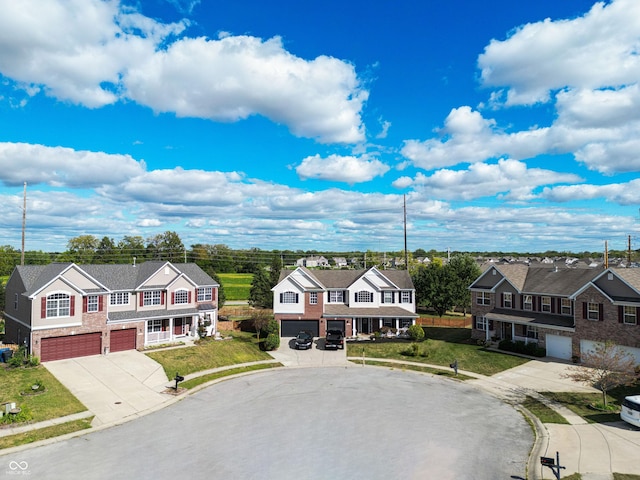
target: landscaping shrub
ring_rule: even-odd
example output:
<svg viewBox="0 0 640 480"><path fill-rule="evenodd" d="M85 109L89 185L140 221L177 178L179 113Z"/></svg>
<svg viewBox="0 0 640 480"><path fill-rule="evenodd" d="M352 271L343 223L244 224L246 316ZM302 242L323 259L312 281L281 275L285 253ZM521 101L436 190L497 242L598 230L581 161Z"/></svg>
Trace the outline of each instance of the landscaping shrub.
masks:
<svg viewBox="0 0 640 480"><path fill-rule="evenodd" d="M425 335L424 329L420 325L414 324L415 325L411 325L408 329L407 332L410 338L415 341L421 341L424 339Z"/></svg>
<svg viewBox="0 0 640 480"><path fill-rule="evenodd" d="M14 414L5 414L0 420L0 424L2 424L25 423L32 420L33 416L31 411L27 405L23 405L19 408L21 409L20 413Z"/></svg>
<svg viewBox="0 0 640 480"><path fill-rule="evenodd" d="M427 357L428 353L426 349L422 349L418 343L411 343L408 348L401 351L401 355L413 357Z"/></svg>
<svg viewBox="0 0 640 480"><path fill-rule="evenodd" d="M272 334L278 335L279 334L278 323L275 319L271 319L267 324L266 328L264 330L267 335Z"/></svg>
<svg viewBox="0 0 640 480"><path fill-rule="evenodd" d="M526 344L524 341L520 341L502 340L497 347L501 350L537 357L544 357L546 354L546 350L540 347L535 343L530 343Z"/></svg>
<svg viewBox="0 0 640 480"><path fill-rule="evenodd" d="M279 335L276 333L269 333L266 338L264 342L263 341L264 348L266 351L270 351L275 350L279 347L280 341Z"/></svg>

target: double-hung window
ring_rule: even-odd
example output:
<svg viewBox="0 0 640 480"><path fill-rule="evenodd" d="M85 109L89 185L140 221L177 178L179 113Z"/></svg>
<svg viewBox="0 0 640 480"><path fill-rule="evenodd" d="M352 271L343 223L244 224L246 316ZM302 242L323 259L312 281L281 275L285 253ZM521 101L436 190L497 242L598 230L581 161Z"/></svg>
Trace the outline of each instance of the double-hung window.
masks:
<svg viewBox="0 0 640 480"><path fill-rule="evenodd" d="M562 315L572 315L572 305L571 300L566 298L562 298L561 301L561 311Z"/></svg>
<svg viewBox="0 0 640 480"><path fill-rule="evenodd" d="M161 305L162 298L160 289L155 291L143 291L143 306Z"/></svg>
<svg viewBox="0 0 640 480"><path fill-rule="evenodd" d="M599 304L597 303L589 302L587 305L587 319L592 320L598 321L599 319Z"/></svg>
<svg viewBox="0 0 640 480"><path fill-rule="evenodd" d="M488 292L478 292L476 295L476 301L478 305L490 305L490 293Z"/></svg>
<svg viewBox="0 0 640 480"><path fill-rule="evenodd" d="M334 290L329 292L329 303L344 303L344 299L343 292L342 290Z"/></svg>
<svg viewBox="0 0 640 480"><path fill-rule="evenodd" d="M213 297L212 293L213 289L212 287L202 287L197 289L197 301L200 302L208 301L212 301Z"/></svg>
<svg viewBox="0 0 640 480"><path fill-rule="evenodd" d="M383 303L387 304L388 303L393 303L394 299L394 296L392 291L384 291L383 294Z"/></svg>
<svg viewBox="0 0 640 480"><path fill-rule="evenodd" d="M477 330L486 331L488 323L487 319L483 316L477 316L475 322L475 327Z"/></svg>
<svg viewBox="0 0 640 480"><path fill-rule="evenodd" d="M129 292L116 292L110 294L110 305L128 305L129 303Z"/></svg>
<svg viewBox="0 0 640 480"><path fill-rule="evenodd" d="M402 291L401 294L401 303L412 303L412 300L411 291Z"/></svg>
<svg viewBox="0 0 640 480"><path fill-rule="evenodd" d="M624 306L623 309L623 323L626 324L633 325L637 324L637 320L636 307L634 306Z"/></svg>
<svg viewBox="0 0 640 480"><path fill-rule="evenodd" d="M147 323L147 330L149 333L160 332L162 331L162 320L160 319L156 319L154 320L149 320Z"/></svg>
<svg viewBox="0 0 640 480"><path fill-rule="evenodd" d="M527 310L531 311L533 308L533 304L532 295L524 295L523 298L523 310Z"/></svg>
<svg viewBox="0 0 640 480"><path fill-rule="evenodd" d="M544 312L551 312L551 298L548 296L542 296L541 299L541 310Z"/></svg>
<svg viewBox="0 0 640 480"><path fill-rule="evenodd" d="M90 295L88 296L87 297L87 312L98 312L99 310L99 300L97 295Z"/></svg>
<svg viewBox="0 0 640 480"><path fill-rule="evenodd" d="M503 295L503 307L506 308L513 308L513 294L510 292L505 292Z"/></svg>
<svg viewBox="0 0 640 480"><path fill-rule="evenodd" d="M309 303L312 305L316 305L318 302L318 292L310 292L309 297Z"/></svg>

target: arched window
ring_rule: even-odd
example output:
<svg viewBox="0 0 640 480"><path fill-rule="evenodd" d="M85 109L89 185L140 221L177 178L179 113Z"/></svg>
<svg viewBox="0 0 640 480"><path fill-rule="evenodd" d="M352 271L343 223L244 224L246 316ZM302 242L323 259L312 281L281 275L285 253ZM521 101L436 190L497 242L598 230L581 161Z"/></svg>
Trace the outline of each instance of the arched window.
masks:
<svg viewBox="0 0 640 480"><path fill-rule="evenodd" d="M46 297L46 318L60 317L71 316L71 304L70 295L63 293L56 293L50 295Z"/></svg>
<svg viewBox="0 0 640 480"><path fill-rule="evenodd" d="M280 294L280 303L298 303L298 294L295 292L291 291L287 291Z"/></svg>
<svg viewBox="0 0 640 480"><path fill-rule="evenodd" d="M373 293L369 291L360 291L356 293L356 302L366 302L368 303L373 302Z"/></svg>

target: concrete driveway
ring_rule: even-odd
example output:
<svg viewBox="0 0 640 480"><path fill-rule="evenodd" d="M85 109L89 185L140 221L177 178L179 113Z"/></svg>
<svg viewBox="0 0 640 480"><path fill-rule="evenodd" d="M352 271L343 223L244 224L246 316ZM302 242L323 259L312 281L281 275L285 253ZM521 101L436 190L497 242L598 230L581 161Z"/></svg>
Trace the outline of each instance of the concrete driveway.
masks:
<svg viewBox="0 0 640 480"><path fill-rule="evenodd" d="M532 360L524 364L496 374L491 377L500 380L513 386L534 390L538 392L573 392L598 393L599 390L571 380L562 376L574 365L557 360L551 360L541 359L539 360Z"/></svg>
<svg viewBox="0 0 640 480"><path fill-rule="evenodd" d="M348 365L346 353L346 344L344 349L328 350L324 350L324 338L315 338L312 348L305 350L297 350L294 348L295 342L295 337L282 337L280 347L275 351L269 352L272 357L287 367L296 366L307 367L330 366Z"/></svg>
<svg viewBox="0 0 640 480"><path fill-rule="evenodd" d="M170 383L160 365L142 353L134 350L103 355L61 360L42 363L46 368L77 398L95 415L92 425L98 426L117 422L131 416L157 408L171 400L171 396L162 393Z"/></svg>

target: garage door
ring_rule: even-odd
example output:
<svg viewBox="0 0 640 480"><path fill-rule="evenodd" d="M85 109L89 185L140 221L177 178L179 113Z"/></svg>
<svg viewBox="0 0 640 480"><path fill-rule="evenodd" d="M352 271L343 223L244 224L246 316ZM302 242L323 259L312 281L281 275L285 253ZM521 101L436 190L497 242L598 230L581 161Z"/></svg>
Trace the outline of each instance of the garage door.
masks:
<svg viewBox="0 0 640 480"><path fill-rule="evenodd" d="M57 337L43 338L41 342L41 361L50 361L92 355L97 355L101 354L101 333L96 333Z"/></svg>
<svg viewBox="0 0 640 480"><path fill-rule="evenodd" d="M115 352L129 350L136 348L136 339L137 331L134 327L130 329L112 330L110 334L110 351Z"/></svg>
<svg viewBox="0 0 640 480"><path fill-rule="evenodd" d="M595 351L596 346L600 345L602 343L593 341L585 340L581 340L580 343L581 355L587 352L591 352ZM625 352L629 353L635 357L636 363L640 364L640 348L636 348L624 346L620 346Z"/></svg>
<svg viewBox="0 0 640 480"><path fill-rule="evenodd" d="M545 339L546 343L546 356L568 360L572 358L572 345L571 338L563 336L547 334Z"/></svg>
<svg viewBox="0 0 640 480"><path fill-rule="evenodd" d="M343 320L328 320L327 323L327 330L340 330L344 335L345 331L345 321Z"/></svg>
<svg viewBox="0 0 640 480"><path fill-rule="evenodd" d="M281 337L292 337L296 336L299 332L303 330L310 331L315 337L319 337L319 322L316 320L281 320Z"/></svg>

